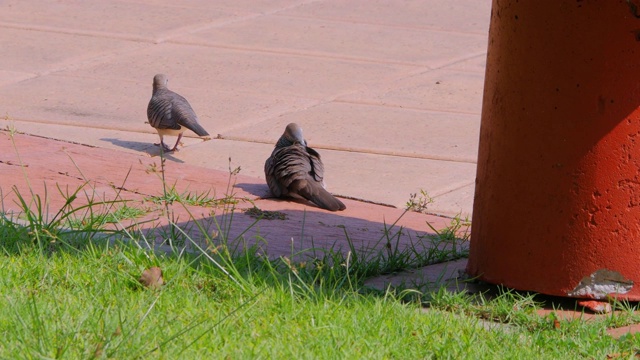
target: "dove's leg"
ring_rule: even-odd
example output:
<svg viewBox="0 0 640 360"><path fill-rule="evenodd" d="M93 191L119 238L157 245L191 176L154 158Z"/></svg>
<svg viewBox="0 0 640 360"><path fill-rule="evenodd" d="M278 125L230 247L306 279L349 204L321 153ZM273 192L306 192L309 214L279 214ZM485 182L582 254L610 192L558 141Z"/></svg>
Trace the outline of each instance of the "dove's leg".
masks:
<svg viewBox="0 0 640 360"><path fill-rule="evenodd" d="M162 146L165 152L169 152L172 151L163 141L163 136L161 135L159 135L160 139L160 142L158 143L154 143L154 145L158 146Z"/></svg>
<svg viewBox="0 0 640 360"><path fill-rule="evenodd" d="M173 149L169 150L172 151L178 151L178 148L177 148L183 135L181 132L178 136L176 143L173 148Z"/></svg>

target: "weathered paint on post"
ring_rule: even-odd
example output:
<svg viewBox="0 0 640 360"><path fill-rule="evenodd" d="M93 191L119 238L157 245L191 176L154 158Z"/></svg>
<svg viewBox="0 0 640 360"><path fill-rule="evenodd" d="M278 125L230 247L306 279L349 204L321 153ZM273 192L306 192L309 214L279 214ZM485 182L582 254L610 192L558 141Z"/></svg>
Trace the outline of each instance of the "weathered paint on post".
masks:
<svg viewBox="0 0 640 360"><path fill-rule="evenodd" d="M493 0L482 116L470 255L467 272L489 282L554 295L593 298L603 298L610 292L631 300L640 299L640 1L576 1L562 0L518 1Z"/></svg>

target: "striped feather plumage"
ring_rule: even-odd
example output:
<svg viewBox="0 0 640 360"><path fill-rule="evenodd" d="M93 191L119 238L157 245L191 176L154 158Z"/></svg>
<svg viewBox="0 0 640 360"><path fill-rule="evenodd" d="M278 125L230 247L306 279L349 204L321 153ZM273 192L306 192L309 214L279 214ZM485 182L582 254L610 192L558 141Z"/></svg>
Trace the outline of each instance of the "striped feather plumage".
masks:
<svg viewBox="0 0 640 360"><path fill-rule="evenodd" d="M308 146L302 135L302 131L296 123L290 123L277 143L271 155L265 162L265 176L271 192L277 197L293 197L304 198L322 208L333 211L342 210L346 208L344 204L324 189L324 168L319 153Z"/></svg>
<svg viewBox="0 0 640 360"><path fill-rule="evenodd" d="M163 147L165 151L175 151L185 130L188 129L202 137L209 135L207 131L199 124L197 116L188 101L180 95L168 89L166 85L168 80L164 74L158 74L154 77L153 88L153 93L147 108L147 115L149 123L152 127L156 129L160 137L160 141L159 145ZM175 146L171 149L164 144L163 139L163 135L177 135L178 137Z"/></svg>

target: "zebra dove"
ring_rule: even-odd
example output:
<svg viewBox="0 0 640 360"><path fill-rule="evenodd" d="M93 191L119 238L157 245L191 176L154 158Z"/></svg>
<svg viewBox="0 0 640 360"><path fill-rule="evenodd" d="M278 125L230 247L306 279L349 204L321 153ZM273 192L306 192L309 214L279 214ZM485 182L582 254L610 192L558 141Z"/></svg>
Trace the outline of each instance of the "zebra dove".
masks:
<svg viewBox="0 0 640 360"><path fill-rule="evenodd" d="M191 106L185 98L167 88L168 78L163 74L158 74L154 76L153 85L153 93L147 108L147 116L150 125L157 130L160 138L160 143L154 145L160 145L166 152L176 151L184 132L187 128L201 137L209 136L208 132L198 123L198 118ZM174 136L178 136L175 146L171 148L164 144L163 139L164 135Z"/></svg>
<svg viewBox="0 0 640 360"><path fill-rule="evenodd" d="M302 198L312 202L321 208L332 211L343 210L347 207L324 188L323 175L324 169L318 152L308 146L303 137L302 130L296 123L290 123L276 144L271 156L265 161L265 175L269 188L275 197L285 197Z"/></svg>

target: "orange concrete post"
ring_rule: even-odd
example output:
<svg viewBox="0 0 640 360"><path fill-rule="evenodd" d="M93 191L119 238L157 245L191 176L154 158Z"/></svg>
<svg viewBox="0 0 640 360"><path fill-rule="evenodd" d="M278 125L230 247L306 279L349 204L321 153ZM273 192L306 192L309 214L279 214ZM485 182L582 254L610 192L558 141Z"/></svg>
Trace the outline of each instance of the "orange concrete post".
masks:
<svg viewBox="0 0 640 360"><path fill-rule="evenodd" d="M487 62L468 273L488 282L554 295L587 298L602 298L612 294L631 300L640 300L640 8L640 1L539 0L535 1L493 0Z"/></svg>

